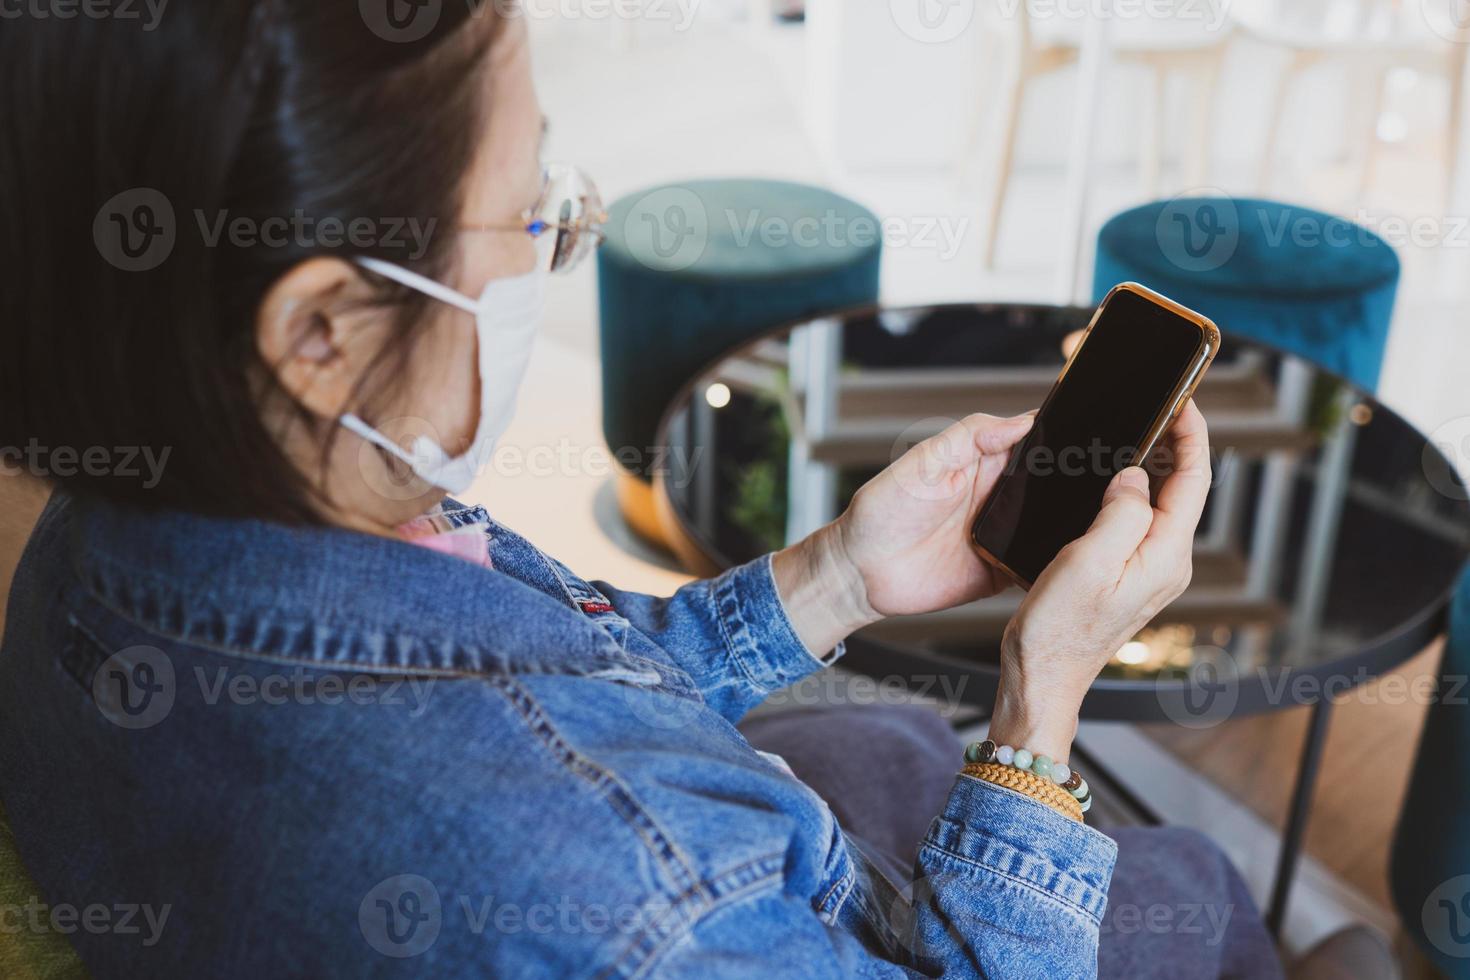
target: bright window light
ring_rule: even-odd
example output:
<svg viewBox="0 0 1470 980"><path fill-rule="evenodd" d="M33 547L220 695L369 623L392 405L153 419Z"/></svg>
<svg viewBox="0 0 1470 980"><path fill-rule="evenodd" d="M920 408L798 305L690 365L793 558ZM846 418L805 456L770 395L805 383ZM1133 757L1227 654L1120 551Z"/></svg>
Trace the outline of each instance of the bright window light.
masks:
<svg viewBox="0 0 1470 980"><path fill-rule="evenodd" d="M1148 646L1143 641L1129 641L1117 652L1116 659L1120 662L1127 665L1136 665L1144 663L1149 659L1150 651Z"/></svg>

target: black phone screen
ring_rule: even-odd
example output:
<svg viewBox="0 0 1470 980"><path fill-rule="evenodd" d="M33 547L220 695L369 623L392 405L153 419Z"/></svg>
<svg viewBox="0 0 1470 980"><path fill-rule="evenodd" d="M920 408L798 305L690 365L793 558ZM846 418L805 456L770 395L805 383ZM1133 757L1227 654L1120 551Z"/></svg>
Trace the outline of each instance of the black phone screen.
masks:
<svg viewBox="0 0 1470 980"><path fill-rule="evenodd" d="M1096 516L1110 478L1132 462L1152 426L1200 355L1205 336L1197 324L1137 293L1122 289L1111 295L1066 372L1049 397L1026 439L1015 453L972 530L975 542L1031 584L1064 546L1084 534Z"/></svg>

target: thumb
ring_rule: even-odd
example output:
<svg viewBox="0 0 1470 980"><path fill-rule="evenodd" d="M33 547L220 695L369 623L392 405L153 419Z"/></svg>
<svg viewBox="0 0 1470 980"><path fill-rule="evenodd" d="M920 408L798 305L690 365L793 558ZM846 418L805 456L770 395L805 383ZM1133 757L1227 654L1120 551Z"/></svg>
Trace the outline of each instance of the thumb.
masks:
<svg viewBox="0 0 1470 980"><path fill-rule="evenodd" d="M1002 418L981 414L971 415L962 421L980 454L987 455L1005 453L1022 440L1032 428L1037 414L1034 410L1014 417Z"/></svg>
<svg viewBox="0 0 1470 980"><path fill-rule="evenodd" d="M1152 524L1154 513L1150 500L1148 476L1142 468L1135 466L1122 470L1113 478L1105 492L1100 512L1081 540L1089 551L1095 551L1098 555L1122 562L1130 558L1142 543Z"/></svg>

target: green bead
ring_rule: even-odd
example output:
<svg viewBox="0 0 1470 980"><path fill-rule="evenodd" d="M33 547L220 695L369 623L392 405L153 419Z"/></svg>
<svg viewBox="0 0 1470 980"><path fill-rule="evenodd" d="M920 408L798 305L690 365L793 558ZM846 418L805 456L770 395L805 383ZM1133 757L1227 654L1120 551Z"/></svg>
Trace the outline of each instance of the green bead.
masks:
<svg viewBox="0 0 1470 980"><path fill-rule="evenodd" d="M1037 755L1033 760L1030 769L1036 775L1043 778L1049 778L1051 774L1053 764L1053 760L1044 755Z"/></svg>
<svg viewBox="0 0 1470 980"><path fill-rule="evenodd" d="M1015 751L1013 759L1013 764L1016 768L1025 770L1030 768L1033 761L1033 755L1028 749L1020 748Z"/></svg>
<svg viewBox="0 0 1470 980"><path fill-rule="evenodd" d="M1090 797L1081 802L1081 812L1085 814L1090 810L1092 802Z"/></svg>
<svg viewBox="0 0 1470 980"><path fill-rule="evenodd" d="M1080 800L1090 795L1090 790L1085 779L1079 778L1079 784L1077 787L1070 789L1071 794L1076 798Z"/></svg>
<svg viewBox="0 0 1470 980"><path fill-rule="evenodd" d="M978 742L970 742L966 748L965 753L965 760L969 763L979 763L981 760L981 753L982 743Z"/></svg>

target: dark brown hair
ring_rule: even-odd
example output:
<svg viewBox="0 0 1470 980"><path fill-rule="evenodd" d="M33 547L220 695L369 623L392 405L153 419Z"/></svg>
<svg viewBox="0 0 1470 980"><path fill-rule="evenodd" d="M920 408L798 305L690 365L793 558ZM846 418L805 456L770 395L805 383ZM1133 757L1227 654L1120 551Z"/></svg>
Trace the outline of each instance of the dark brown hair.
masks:
<svg viewBox="0 0 1470 980"><path fill-rule="evenodd" d="M315 255L376 256L440 278L454 262L456 220L483 123L487 51L500 25L490 4L409 5L434 20L406 25L372 17L374 3L345 0L177 0L152 24L109 16L62 19L26 15L0 23L0 343L0 453L29 446L28 459L62 488L142 505L298 522L316 520L312 492L260 420L252 385L264 375L254 333L257 308L271 284L294 265ZM380 395L407 355L426 308L416 295L381 282L383 302L399 306L398 329L363 389ZM114 454L133 446L170 454L157 482L142 468L78 466L77 457L96 446ZM408 233L435 229L426 241Z"/></svg>

